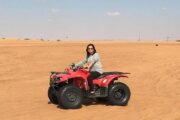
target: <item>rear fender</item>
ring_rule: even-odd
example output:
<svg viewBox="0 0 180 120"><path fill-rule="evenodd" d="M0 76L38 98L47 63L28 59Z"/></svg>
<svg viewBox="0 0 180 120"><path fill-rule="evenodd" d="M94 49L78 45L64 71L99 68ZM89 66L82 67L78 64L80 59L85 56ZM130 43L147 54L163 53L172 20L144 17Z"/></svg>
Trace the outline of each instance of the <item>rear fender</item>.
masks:
<svg viewBox="0 0 180 120"><path fill-rule="evenodd" d="M102 82L101 86L106 87L108 87L110 83L116 80L118 80L118 78L123 77L124 77L128 78L129 77L123 74L121 75L122 74L118 75L110 75L105 77L102 81Z"/></svg>

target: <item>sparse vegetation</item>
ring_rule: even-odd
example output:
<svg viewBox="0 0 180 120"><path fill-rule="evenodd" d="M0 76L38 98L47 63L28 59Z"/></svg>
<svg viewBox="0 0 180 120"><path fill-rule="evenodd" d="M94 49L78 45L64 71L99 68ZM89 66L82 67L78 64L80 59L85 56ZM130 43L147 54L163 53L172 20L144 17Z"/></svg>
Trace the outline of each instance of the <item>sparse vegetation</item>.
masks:
<svg viewBox="0 0 180 120"><path fill-rule="evenodd" d="M176 42L180 42L180 40L176 40Z"/></svg>
<svg viewBox="0 0 180 120"><path fill-rule="evenodd" d="M57 42L60 42L62 40L58 39Z"/></svg>
<svg viewBox="0 0 180 120"><path fill-rule="evenodd" d="M3 40L7 38L2 38Z"/></svg>
<svg viewBox="0 0 180 120"><path fill-rule="evenodd" d="M31 40L29 38L25 38L24 40Z"/></svg>

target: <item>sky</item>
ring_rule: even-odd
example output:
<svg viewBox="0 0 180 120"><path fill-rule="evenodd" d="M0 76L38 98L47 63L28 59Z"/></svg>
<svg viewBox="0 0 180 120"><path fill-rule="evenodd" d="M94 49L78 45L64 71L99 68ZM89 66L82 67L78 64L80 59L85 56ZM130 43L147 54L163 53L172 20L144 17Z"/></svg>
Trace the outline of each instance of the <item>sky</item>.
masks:
<svg viewBox="0 0 180 120"><path fill-rule="evenodd" d="M22 38L53 39L130 39L134 40L143 39L172 40L176 39L180 39L180 0L0 0L0 37Z"/></svg>

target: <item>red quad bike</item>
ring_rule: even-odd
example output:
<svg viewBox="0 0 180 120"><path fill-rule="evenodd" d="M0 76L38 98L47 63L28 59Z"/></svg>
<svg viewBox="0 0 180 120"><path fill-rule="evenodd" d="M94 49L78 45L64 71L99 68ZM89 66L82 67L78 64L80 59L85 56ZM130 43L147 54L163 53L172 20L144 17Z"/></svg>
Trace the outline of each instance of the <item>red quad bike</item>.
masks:
<svg viewBox="0 0 180 120"><path fill-rule="evenodd" d="M51 103L55 104L59 104L62 108L69 109L73 109L80 108L82 104L84 98L91 98L95 99L95 98L99 101L106 101L112 105L119 105L123 106L127 105L128 102L130 98L130 91L129 87L125 84L120 82L114 82L119 79L117 78L125 77L127 78L129 73L117 72L105 72L100 76L97 78L93 80L93 82L95 86L95 93L93 94L90 93L87 78L90 73L85 69L72 65L70 68L65 69L65 72L51 72L50 79L50 85L48 91L48 96Z"/></svg>

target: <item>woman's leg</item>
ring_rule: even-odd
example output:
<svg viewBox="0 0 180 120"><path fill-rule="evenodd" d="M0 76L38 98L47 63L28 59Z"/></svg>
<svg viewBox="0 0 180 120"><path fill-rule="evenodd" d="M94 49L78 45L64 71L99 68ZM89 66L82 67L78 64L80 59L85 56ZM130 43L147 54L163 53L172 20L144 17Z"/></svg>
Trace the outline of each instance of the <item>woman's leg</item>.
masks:
<svg viewBox="0 0 180 120"><path fill-rule="evenodd" d="M90 72L90 74L87 79L88 80L88 84L90 88L91 91L94 90L94 86L93 81L95 79L101 75L100 73L95 71L96 72Z"/></svg>

